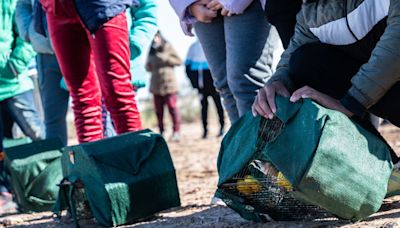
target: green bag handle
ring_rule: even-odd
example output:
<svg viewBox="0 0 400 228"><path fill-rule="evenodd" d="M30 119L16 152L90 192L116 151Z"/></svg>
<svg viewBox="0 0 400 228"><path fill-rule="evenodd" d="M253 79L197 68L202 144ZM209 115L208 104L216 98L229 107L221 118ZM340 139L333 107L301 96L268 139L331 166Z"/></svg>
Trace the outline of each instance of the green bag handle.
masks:
<svg viewBox="0 0 400 228"><path fill-rule="evenodd" d="M72 187L69 188L69 195L68 193L69 198L69 202L70 208L69 206L70 212L74 222L74 226L77 228L80 228L77 218L76 207L75 200L73 196L75 191L75 186L76 185L72 184Z"/></svg>
<svg viewBox="0 0 400 228"><path fill-rule="evenodd" d="M80 227L78 221L77 217L75 200L73 196L76 188L75 185L76 181L72 182L69 181L68 178L64 178L59 185L60 188L59 195L53 210L54 214L60 219L62 210L67 209L70 213L73 220L74 226L74 227L78 228ZM68 180L68 183L64 183L67 182Z"/></svg>

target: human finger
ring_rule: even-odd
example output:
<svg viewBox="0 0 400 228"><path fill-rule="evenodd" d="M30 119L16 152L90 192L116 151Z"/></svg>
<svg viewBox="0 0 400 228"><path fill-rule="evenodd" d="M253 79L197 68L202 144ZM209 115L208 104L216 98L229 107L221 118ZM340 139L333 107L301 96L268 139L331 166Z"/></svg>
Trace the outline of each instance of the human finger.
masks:
<svg viewBox="0 0 400 228"><path fill-rule="evenodd" d="M211 1L211 2L207 4L207 8L213 10L217 11L218 10L223 8L223 5L218 1L215 0Z"/></svg>
<svg viewBox="0 0 400 228"><path fill-rule="evenodd" d="M305 86L293 92L292 96L290 97L290 101L292 102L296 102L301 99L303 94L306 93L310 94L311 93L313 92L313 89L307 86Z"/></svg>
<svg viewBox="0 0 400 228"><path fill-rule="evenodd" d="M227 16L229 12L227 9L223 8L221 12L222 17L223 16Z"/></svg>
<svg viewBox="0 0 400 228"><path fill-rule="evenodd" d="M262 115L263 116L266 118L271 119L273 118L273 113L271 110L269 102L268 94L265 88L261 88L259 92L259 96L257 96L257 98L258 104L262 111L263 112Z"/></svg>

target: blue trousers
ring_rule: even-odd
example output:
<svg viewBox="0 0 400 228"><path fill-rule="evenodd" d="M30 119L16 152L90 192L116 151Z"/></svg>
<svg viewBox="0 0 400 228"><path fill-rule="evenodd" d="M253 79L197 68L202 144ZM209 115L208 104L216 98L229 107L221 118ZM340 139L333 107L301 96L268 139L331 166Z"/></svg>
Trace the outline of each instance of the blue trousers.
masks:
<svg viewBox="0 0 400 228"><path fill-rule="evenodd" d="M12 123L16 123L20 128L25 135L33 140L40 140L44 138L44 134L42 121L36 109L34 102L34 97L33 90L30 90L23 93L10 98L4 100L0 102L1 109L3 115L6 115L10 118L6 118ZM6 125L10 127L10 123L4 123L5 118L0 118L2 119L1 123L3 126L3 131L9 129L4 129L4 124L8 124ZM0 138L1 142L3 141L3 138Z"/></svg>
<svg viewBox="0 0 400 228"><path fill-rule="evenodd" d="M67 128L66 117L68 108L69 96L68 92L60 87L60 82L62 78L62 74L55 55L47 54L38 54L36 58L40 89L44 114L45 136L47 139L52 138L59 138L65 146L67 143Z"/></svg>

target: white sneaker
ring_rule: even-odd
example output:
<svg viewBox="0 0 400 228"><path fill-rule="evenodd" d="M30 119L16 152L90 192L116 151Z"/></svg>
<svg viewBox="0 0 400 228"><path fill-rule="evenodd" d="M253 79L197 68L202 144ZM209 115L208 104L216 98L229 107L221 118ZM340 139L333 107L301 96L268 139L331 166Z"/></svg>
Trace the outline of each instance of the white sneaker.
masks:
<svg viewBox="0 0 400 228"><path fill-rule="evenodd" d="M225 202L221 199L217 197L215 197L215 196L211 198L211 205L213 205L226 206Z"/></svg>
<svg viewBox="0 0 400 228"><path fill-rule="evenodd" d="M174 132L171 137L171 141L174 142L179 142L180 140L180 134L178 132Z"/></svg>

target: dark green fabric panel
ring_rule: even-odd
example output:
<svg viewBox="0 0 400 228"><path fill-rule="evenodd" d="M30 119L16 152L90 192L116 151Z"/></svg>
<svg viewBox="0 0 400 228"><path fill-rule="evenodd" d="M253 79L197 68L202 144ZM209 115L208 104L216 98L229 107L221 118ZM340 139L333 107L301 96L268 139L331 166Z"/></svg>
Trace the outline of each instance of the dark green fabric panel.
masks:
<svg viewBox="0 0 400 228"><path fill-rule="evenodd" d="M43 152L49 151L58 150L63 147L62 142L58 139L51 139L49 140L45 140L37 141L32 143L20 145L8 148L6 150L7 157L11 160L18 159L23 159L26 157L42 153ZM57 153L61 154L61 151ZM39 156L41 155L36 155Z"/></svg>
<svg viewBox="0 0 400 228"><path fill-rule="evenodd" d="M222 184L228 180L238 172L241 168L245 166L254 154L256 148L257 140L257 135L259 130L260 122L261 117L254 118L251 112L248 112L247 114L235 122L225 136L222 142L218 157L217 166L219 174L219 180L218 185Z"/></svg>
<svg viewBox="0 0 400 228"><path fill-rule="evenodd" d="M56 185L62 180L61 157L60 149L62 146L62 142L58 140L45 140L19 146L8 148L6 150L6 156L5 163L10 175L9 179L14 193L21 210L25 212L36 212L52 210L58 195L59 187Z"/></svg>
<svg viewBox="0 0 400 228"><path fill-rule="evenodd" d="M309 165L319 142L321 133L327 118L326 114L322 112L319 106L309 100L305 100L304 102L293 103L286 99L278 96L276 100L278 108L277 117L286 123L284 129L275 141L268 143L263 152L265 159L271 161L285 176L293 186L297 186Z"/></svg>
<svg viewBox="0 0 400 228"><path fill-rule="evenodd" d="M86 196L90 204L91 210L97 221L101 224L105 226L110 226L112 220L111 211L112 211L111 204L108 194L105 188L105 183L101 174L102 172L101 168L96 161L89 156L82 147L78 146L71 147L63 148L63 157L66 157L62 160L68 162L62 167L68 167L68 171L63 171L66 173L66 177L72 182L76 180L80 180L84 185ZM113 151L110 145L103 145L103 150ZM71 157L69 153L71 151L73 151L73 159L74 163L72 163L70 159ZM112 155L108 158L112 160L114 156Z"/></svg>
<svg viewBox="0 0 400 228"><path fill-rule="evenodd" d="M385 144L368 132L357 125L353 124L349 120L338 115L330 115L330 121L328 121L321 136L319 145L310 167L305 174L299 186L300 191L307 196L308 201L318 204L334 213L340 217L356 221L364 218L378 211L386 194L387 190L388 181L391 174L392 166L389 151ZM340 133L340 137L336 136Z"/></svg>

